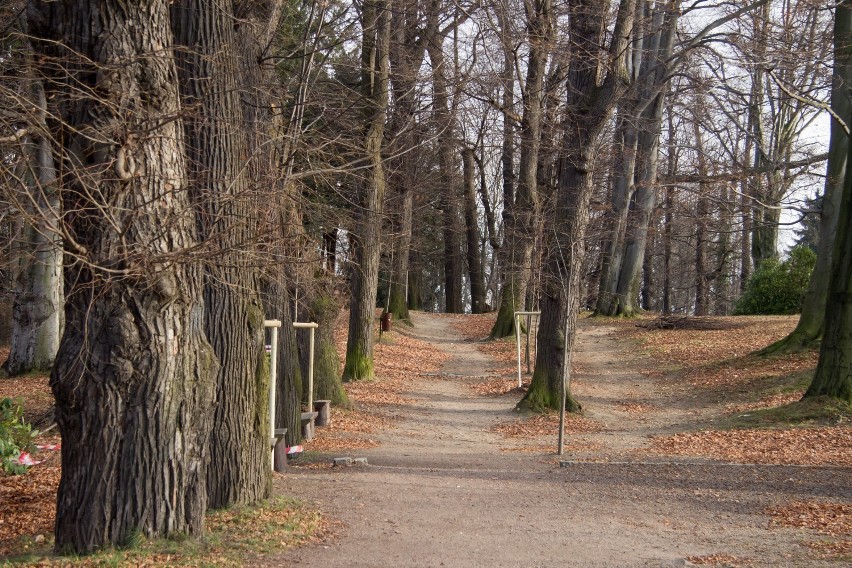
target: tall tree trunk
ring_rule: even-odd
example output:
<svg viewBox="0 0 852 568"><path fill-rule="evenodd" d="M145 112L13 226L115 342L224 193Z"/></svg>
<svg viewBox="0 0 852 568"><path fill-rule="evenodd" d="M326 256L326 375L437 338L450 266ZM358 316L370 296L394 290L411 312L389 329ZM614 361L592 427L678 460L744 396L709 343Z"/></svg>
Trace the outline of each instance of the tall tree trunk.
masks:
<svg viewBox="0 0 852 568"><path fill-rule="evenodd" d="M708 314L708 304L706 255L707 229L709 206L709 184L703 181L699 185L698 194L696 198L695 231L695 291L694 312L696 316L703 316ZM700 125L697 116L693 123L693 129L696 148L696 159L699 178L706 179L709 173ZM697 101L698 113L699 117L706 108L703 97L699 95Z"/></svg>
<svg viewBox="0 0 852 568"><path fill-rule="evenodd" d="M504 337L514 332L514 312L523 307L532 271L535 236L539 226L540 204L538 181L539 156L542 140L544 105L544 84L547 62L555 40L555 17L551 0L531 0L525 3L527 40L529 44L526 79L522 97L523 111L521 119L519 177L509 224L505 225L507 233L507 259L504 290L501 308L491 334L492 338Z"/></svg>
<svg viewBox="0 0 852 568"><path fill-rule="evenodd" d="M122 543L138 532L150 537L202 532L206 503L206 464L218 362L201 326L203 273L193 261L182 258L197 243L187 188L177 71L174 65L168 3L163 0L139 0L132 11L116 0L67 0L62 2L34 1L28 4L28 19L50 107L49 126L67 165L60 178L67 248L78 259L66 265L66 326L51 378L62 445L62 476L58 492L55 531L57 550L83 553Z"/></svg>
<svg viewBox="0 0 852 568"><path fill-rule="evenodd" d="M619 304L614 314L629 316L634 314L638 306L638 294L641 281L641 269L647 243L648 229L656 202L657 171L659 155L659 138L661 129L663 105L667 94L668 64L672 54L680 10L680 0L672 0L665 6L659 6L654 16L653 27L654 33L648 36L644 44L647 54L643 61L643 82L639 100L639 116L637 189L634 196L633 207L628 218L628 227L624 255L615 296Z"/></svg>
<svg viewBox="0 0 852 568"><path fill-rule="evenodd" d="M183 0L172 5L172 20L177 44L185 48L179 52L183 103L185 107L194 109L185 122L192 194L198 208L199 224L208 245L219 251L215 263L208 263L204 290L205 310L204 323L206 335L222 364L217 377L217 398L210 441L210 461L207 472L208 505L213 508L253 502L266 497L270 493L269 438L267 396L269 380L264 351L264 313L259 292L260 280L254 261L246 251L256 247L256 229L251 223L254 211L245 156L250 154L240 93L243 84L233 23L235 18L231 4L208 0Z"/></svg>
<svg viewBox="0 0 852 568"><path fill-rule="evenodd" d="M672 309L671 297L672 295L672 272L671 268L672 246L672 227L674 220L674 189L671 185L667 185L665 189L665 195L663 235L663 286L662 311L665 315L671 313ZM670 165L670 171L673 171ZM669 160L672 160L671 155Z"/></svg>
<svg viewBox="0 0 852 568"><path fill-rule="evenodd" d="M471 312L475 314L485 313L485 288L481 263L479 244L480 239L475 171L476 173L473 149L465 148L462 153L463 163L463 173L465 193L465 214L467 241L467 259L471 293Z"/></svg>
<svg viewBox="0 0 852 568"><path fill-rule="evenodd" d="M418 166L417 160L412 159L411 150L418 145L416 120L417 74L424 60L425 45L422 33L422 9L420 0L404 0L396 3L392 18L391 46L389 51L390 73L389 79L394 95L394 111L390 123L389 137L397 142L389 149L394 156L389 160L391 172L389 180L394 197L398 199L399 207L395 213L397 234L394 259L394 264L391 268L391 281L388 309L399 320L411 323L408 311L407 291L412 237L413 206Z"/></svg>
<svg viewBox="0 0 852 568"><path fill-rule="evenodd" d="M718 235L718 245L716 253L716 269L714 277L716 284L716 290L714 294L717 299L713 306L713 311L715 315L725 316L729 314L731 303L730 295L731 281L730 263L728 259L731 254L731 244L732 220L734 212L734 208L731 200L732 196L727 184L722 183L720 189L720 215Z"/></svg>
<svg viewBox="0 0 852 568"><path fill-rule="evenodd" d="M358 188L358 205L355 216L356 230L351 234L355 261L352 267L350 313L346 357L343 375L343 381L368 380L373 379L373 331L379 270L383 205L386 186L385 175L381 153L388 105L390 18L390 11L387 0L367 0L362 7L362 21L361 88L364 128L364 151L368 167L364 169Z"/></svg>
<svg viewBox="0 0 852 568"><path fill-rule="evenodd" d="M429 15L431 19L427 49L432 66L433 94L433 116L437 132L438 162L441 198L441 207L443 212L444 271L445 309L446 313L463 313L462 289L463 269L461 239L461 190L458 177L456 154L458 131L457 120L454 109L450 108L447 73L443 50L444 36L439 28L439 15L436 11Z"/></svg>
<svg viewBox="0 0 852 568"><path fill-rule="evenodd" d="M630 85L625 56L633 27L636 0L621 0L608 54L600 53L609 3L605 0L579 1L571 7L569 33L578 52L585 56L572 58L567 80L569 87L567 114L560 166L560 175L551 220L554 230L546 232L545 257L542 276L541 321L538 333L535 371L528 391L517 407L537 411L560 408L562 399L563 371L569 367L574 344L585 239L589 216L589 205L593 191L593 155L614 109ZM566 389L566 408L577 411L580 407ZM610 69L603 69L603 60L610 64Z"/></svg>
<svg viewBox="0 0 852 568"><path fill-rule="evenodd" d="M619 304L624 302L617 297L618 278L622 265L629 207L634 191L634 181L638 135L635 118L631 111L623 110L619 119L618 138L616 145L617 159L611 198L611 209L608 213L607 239L602 248L601 274L595 312L605 315L613 315L617 313ZM635 106L635 101L625 101L625 105Z"/></svg>
<svg viewBox="0 0 852 568"><path fill-rule="evenodd" d="M499 9L500 41L503 52L503 68L500 75L502 90L502 127L501 164L503 207L502 216L504 232L504 241L501 245L499 259L502 279L497 317L490 333L492 339L506 337L514 334L514 312L523 308L523 290L520 282L516 280L516 273L509 268L515 264L514 257L516 249L514 242L515 209L515 137L516 121L513 117L515 102L515 56L510 25L510 18L506 9Z"/></svg>
<svg viewBox="0 0 852 568"><path fill-rule="evenodd" d="M655 229L652 225L649 229L647 238L649 245L646 249L643 261L642 274L641 300L640 305L643 310L652 310L655 296L655 282L653 267L655 236Z"/></svg>
<svg viewBox="0 0 852 568"><path fill-rule="evenodd" d="M845 130L836 120L832 120L827 171L820 213L819 240L817 259L803 303L802 312L796 328L790 335L762 350L762 354L793 351L813 347L823 335L831 269L831 262L846 175L849 141ZM852 117L852 105L848 87L852 81L852 44L849 40L852 35L852 1L839 2L835 9L834 36L834 65L831 107L838 117Z"/></svg>
<svg viewBox="0 0 852 568"><path fill-rule="evenodd" d="M2 368L11 375L48 370L52 367L59 346L63 324L62 243L55 231L60 214L60 200L56 185L57 174L50 140L43 133L47 128L47 103L42 83L34 77L31 48L26 47L26 76L23 80L23 96L34 108L24 110L29 132L21 141L20 158L15 177L22 185L19 190L18 207L24 211L23 225L19 241L13 244L16 258L14 269L14 296L12 310L10 352Z"/></svg>

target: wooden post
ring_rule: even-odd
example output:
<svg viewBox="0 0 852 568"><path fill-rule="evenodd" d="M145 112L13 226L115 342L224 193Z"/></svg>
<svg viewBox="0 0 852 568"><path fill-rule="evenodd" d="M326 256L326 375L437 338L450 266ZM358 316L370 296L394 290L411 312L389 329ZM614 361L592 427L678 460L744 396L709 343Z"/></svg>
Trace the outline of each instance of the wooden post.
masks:
<svg viewBox="0 0 852 568"><path fill-rule="evenodd" d="M306 328L310 330L309 353L308 388L308 411L313 412L313 385L314 363L315 337L315 331L318 326L318 324L314 322L294 322L293 324L294 328Z"/></svg>

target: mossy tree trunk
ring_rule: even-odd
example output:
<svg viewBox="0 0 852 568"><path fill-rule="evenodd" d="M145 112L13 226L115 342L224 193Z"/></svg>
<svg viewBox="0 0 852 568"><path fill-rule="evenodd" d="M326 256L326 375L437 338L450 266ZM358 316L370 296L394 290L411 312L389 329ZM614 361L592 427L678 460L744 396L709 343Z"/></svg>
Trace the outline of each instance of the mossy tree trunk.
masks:
<svg viewBox="0 0 852 568"><path fill-rule="evenodd" d="M66 265L66 325L51 378L62 445L62 476L57 496L55 549L83 553L123 543L138 533L150 537L202 533L206 504L206 467L218 362L203 330L203 271L192 261L175 262L198 244L187 188L182 125L168 4L165 0L139 0L130 11L125 3L111 0L30 1L26 12L50 109L48 127L66 166L59 179L67 238L65 244L76 260Z"/></svg>
<svg viewBox="0 0 852 568"><path fill-rule="evenodd" d="M270 493L268 392L269 380L264 351L264 312L259 292L260 277L250 253L257 241L256 229L248 222L255 210L246 158L250 153L240 89L248 87L243 80L231 3L212 0L183 0L172 4L172 21L177 43L184 48L178 51L183 107L195 109L185 121L192 195L197 206L198 222L208 246L219 252L214 262L206 266L204 325L207 337L222 364L217 377L217 400L210 439L210 461L207 471L208 505L212 508L256 502Z"/></svg>
<svg viewBox="0 0 852 568"><path fill-rule="evenodd" d="M849 138L843 126L833 119L831 125L827 171L819 219L819 240L816 264L803 302L802 311L797 327L786 337L762 350L761 354L796 351L815 347L823 335L832 257L843 193L849 150ZM846 117L852 115L852 103L850 99L849 86L852 82L852 45L849 41L852 24L852 2L840 2L835 9L834 38L834 65L831 107L837 116Z"/></svg>
<svg viewBox="0 0 852 568"><path fill-rule="evenodd" d="M385 0L369 0L364 3L361 14L362 22L361 86L365 135L365 156L368 166L362 172L363 179L359 183L355 231L351 233L354 256L351 279L351 297L346 358L343 373L343 381L368 380L373 379L373 332L380 259L382 215L386 181L381 152L388 106L390 18L390 9Z"/></svg>
<svg viewBox="0 0 852 568"><path fill-rule="evenodd" d="M568 74L569 90L566 115L571 118L565 125L559 178L551 220L554 230L546 232L545 253L542 282L542 315L539 329L535 371L528 392L518 404L519 408L540 412L561 407L563 369L569 369L574 344L589 206L593 190L593 148L597 147L614 110L629 86L625 57L635 14L635 0L622 0L619 5L612 41L608 54L601 53L608 4L607 0L588 0L571 6L569 33L578 52L599 56L572 58ZM575 410L580 407L567 391L566 408ZM604 67L604 60L611 65Z"/></svg>
<svg viewBox="0 0 852 568"><path fill-rule="evenodd" d="M340 360L334 343L334 328L340 309L340 304L334 295L332 282L328 276L319 276L308 292L306 315L309 321L316 322L319 326L315 331L313 396L313 400L330 400L335 407L349 408L352 406L344 389L340 374ZM309 332L304 330L299 338L300 352L302 356L302 375L306 378L309 352Z"/></svg>

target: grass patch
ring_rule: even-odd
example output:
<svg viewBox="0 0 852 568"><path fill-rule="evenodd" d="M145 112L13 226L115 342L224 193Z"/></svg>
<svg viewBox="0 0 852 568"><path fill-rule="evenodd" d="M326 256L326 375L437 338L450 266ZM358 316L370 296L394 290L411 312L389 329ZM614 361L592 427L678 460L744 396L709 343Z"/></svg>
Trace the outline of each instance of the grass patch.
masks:
<svg viewBox="0 0 852 568"><path fill-rule="evenodd" d="M811 397L792 403L772 408L765 408L736 413L719 421L717 427L724 429L767 428L784 428L800 426L833 426L852 423L852 406L842 400L824 397Z"/></svg>
<svg viewBox="0 0 852 568"><path fill-rule="evenodd" d="M303 543L318 540L328 532L328 525L317 511L298 501L284 497L277 497L256 506L241 506L212 512L207 515L207 535L198 539L179 534L169 538L149 540L142 537L134 538L124 547L107 549L88 556L60 556L52 554L53 538L49 537L38 542L29 537L20 540L21 548L25 553L0 560L1 566L182 566L243 565Z"/></svg>

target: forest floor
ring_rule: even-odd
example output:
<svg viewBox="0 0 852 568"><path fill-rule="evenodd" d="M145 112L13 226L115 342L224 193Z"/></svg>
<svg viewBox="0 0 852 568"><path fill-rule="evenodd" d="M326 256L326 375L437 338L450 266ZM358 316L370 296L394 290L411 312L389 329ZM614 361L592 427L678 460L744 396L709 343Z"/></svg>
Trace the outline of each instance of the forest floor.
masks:
<svg viewBox="0 0 852 568"><path fill-rule="evenodd" d="M285 474L274 475L275 495L300 500L295 513L272 509L241 522L259 533L263 523L289 525L314 537L287 539L282 553L267 544L252 551L253 535L245 534L239 557L219 548L215 556L158 555L124 562L148 565L233 563L235 557L259 566L660 566L841 566L852 562L852 424L848 407L797 402L813 372L815 352L764 358L749 354L792 330L795 317L689 319L681 329L658 329L651 320L580 319L571 390L584 407L584 415L568 417L566 454L556 456L558 415L523 416L513 410L523 391L517 388L514 339L485 342L494 315L464 316L414 313L414 328L399 324L376 345L377 381L346 385L355 410L332 410L332 425L321 429ZM0 556L48 544L59 468L57 452L46 451L26 476L0 477ZM0 397L25 394L29 419L37 420L51 402L45 376L0 380ZM333 457L367 457L367 466L331 466ZM210 525L234 525L233 520L213 516ZM345 329L340 325L339 348L345 343Z"/></svg>
<svg viewBox="0 0 852 568"><path fill-rule="evenodd" d="M572 378L574 395L584 404L584 416L568 419L566 455L556 456L558 416L528 417L513 411L518 398L514 339L483 343L493 317L417 314L412 329L398 325L388 341L424 342L407 348L398 364L443 361L441 368L394 382L392 401L353 397L360 411L345 414L342 427L321 432L313 445L321 454L308 454L275 482L277 491L314 502L327 515L340 521L336 536L326 542L291 550L270 564L338 566L837 566L852 561L852 435L848 412L782 415L781 429L754 428L778 421L772 414L800 396L815 361L815 353L762 359L747 354L790 330L795 318L713 318L718 329L650 330L625 321L581 319ZM367 457L368 466L330 467L329 457Z"/></svg>

